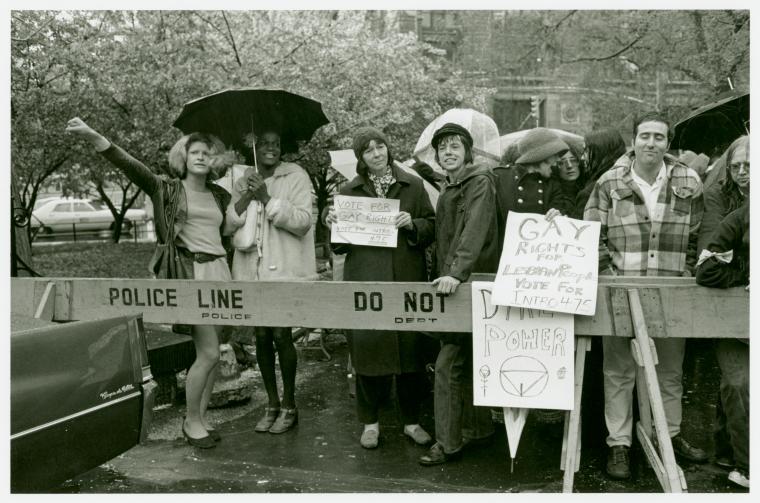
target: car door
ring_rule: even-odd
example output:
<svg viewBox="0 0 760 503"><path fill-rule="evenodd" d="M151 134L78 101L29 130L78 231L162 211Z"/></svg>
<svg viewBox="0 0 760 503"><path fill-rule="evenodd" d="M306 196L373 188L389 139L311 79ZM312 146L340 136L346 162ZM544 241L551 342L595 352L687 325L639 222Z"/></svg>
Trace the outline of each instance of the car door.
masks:
<svg viewBox="0 0 760 503"><path fill-rule="evenodd" d="M47 227L56 232L70 232L73 230L71 225L75 223L72 203L68 201L56 203L43 221L44 226Z"/></svg>
<svg viewBox="0 0 760 503"><path fill-rule="evenodd" d="M113 220L110 211L97 209L87 202L82 201L73 203L74 211L74 218L77 223L77 230L100 230L109 228Z"/></svg>
<svg viewBox="0 0 760 503"><path fill-rule="evenodd" d="M11 488L13 492L46 492L67 479L85 472L109 460L145 440L152 416L156 385L150 372L144 329L140 314L122 317L39 326L29 323L30 329L13 330L10 339L10 378ZM17 317L15 327L27 322Z"/></svg>

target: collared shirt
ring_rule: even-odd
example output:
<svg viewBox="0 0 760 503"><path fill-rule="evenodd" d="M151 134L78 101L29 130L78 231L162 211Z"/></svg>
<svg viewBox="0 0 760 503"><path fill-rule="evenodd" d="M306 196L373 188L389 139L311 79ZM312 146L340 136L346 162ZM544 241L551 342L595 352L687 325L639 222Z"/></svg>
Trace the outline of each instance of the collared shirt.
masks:
<svg viewBox="0 0 760 503"><path fill-rule="evenodd" d="M651 214L656 206L656 205L660 191L664 184L666 179L666 172L665 163L663 162L659 171L654 181L651 185L636 173L634 161L631 170L632 178L639 187L644 197L644 201L652 217L657 218Z"/></svg>
<svg viewBox="0 0 760 503"><path fill-rule="evenodd" d="M612 169L602 175L595 185L585 209L584 219L601 222L599 258L601 272L611 267L619 274L634 276L676 276L693 271L697 255L696 245L698 232L703 212L702 184L697 173L671 156L665 158L665 179L650 214L643 192L633 178L631 155L620 158Z"/></svg>

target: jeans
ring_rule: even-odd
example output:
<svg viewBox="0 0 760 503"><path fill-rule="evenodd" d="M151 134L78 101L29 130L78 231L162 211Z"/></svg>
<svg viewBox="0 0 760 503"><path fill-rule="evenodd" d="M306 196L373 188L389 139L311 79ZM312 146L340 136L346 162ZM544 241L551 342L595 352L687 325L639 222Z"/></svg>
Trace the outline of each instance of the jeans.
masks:
<svg viewBox="0 0 760 503"><path fill-rule="evenodd" d="M715 436L717 453L729 452L728 445L733 455L735 466L746 473L749 469L749 415L750 411L749 396L749 344L735 339L718 339L715 347L716 357L721 370L720 393L720 406L717 411L716 430Z"/></svg>
<svg viewBox="0 0 760 503"><path fill-rule="evenodd" d="M475 440L485 438L493 434L494 430L489 407L477 407L473 405L472 348L469 336L462 339L463 344L444 342L438 355L435 368L434 403L435 429L436 441L441 445L445 453L449 454L459 451L463 446L465 440Z"/></svg>

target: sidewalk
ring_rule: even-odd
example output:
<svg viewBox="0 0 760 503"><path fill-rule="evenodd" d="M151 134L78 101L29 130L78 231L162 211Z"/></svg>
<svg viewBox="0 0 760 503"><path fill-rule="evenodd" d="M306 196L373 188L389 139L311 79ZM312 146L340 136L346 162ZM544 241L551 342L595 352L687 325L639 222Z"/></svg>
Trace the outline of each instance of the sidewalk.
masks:
<svg viewBox="0 0 760 503"><path fill-rule="evenodd" d="M156 411L149 443L134 448L118 458L67 483L57 493L266 493L385 492L561 492L563 472L559 468L563 424L541 424L530 415L519 446L514 472L510 474L510 463L503 425L497 424L497 434L492 445L467 451L462 460L437 467L422 467L416 461L425 449L415 445L403 435L397 414L390 406L381 413L381 440L378 450L364 450L358 443L361 426L356 420L354 400L349 397L345 372L348 348L331 340L327 343L334 357L331 362L322 362L318 351L300 351L297 399L300 423L293 431L280 435L255 433L252 428L263 411L265 401L263 388L259 385L251 403L212 411L212 420L216 421L223 440L216 448L208 450L193 449L181 439L180 422L184 407L169 407ZM634 479L626 482L612 481L605 476L606 450L603 446L583 445L580 470L575 477L575 492L660 492L660 486L639 449L634 449ZM686 389L684 411L684 431L710 449L711 410L709 397ZM682 465L690 492L735 492L726 480L727 472L711 465ZM423 427L433 434L432 399L431 394L424 403ZM703 375L702 381L694 386L701 388L715 379L709 376L709 358L701 363L697 355L698 375Z"/></svg>

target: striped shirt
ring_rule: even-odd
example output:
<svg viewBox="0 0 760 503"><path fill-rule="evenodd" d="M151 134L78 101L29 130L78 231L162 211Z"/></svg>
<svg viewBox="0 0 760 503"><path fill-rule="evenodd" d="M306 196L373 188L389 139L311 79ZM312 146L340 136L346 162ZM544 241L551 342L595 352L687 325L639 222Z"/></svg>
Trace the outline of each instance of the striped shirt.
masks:
<svg viewBox="0 0 760 503"><path fill-rule="evenodd" d="M670 155L665 156L666 179L650 214L643 195L632 175L633 154L629 153L621 157L612 168L601 176L594 187L584 211L584 219L601 222L599 257L600 272L611 267L617 274L635 276L679 276L685 272L692 273L696 262L696 242L703 211L702 184L697 173Z"/></svg>

